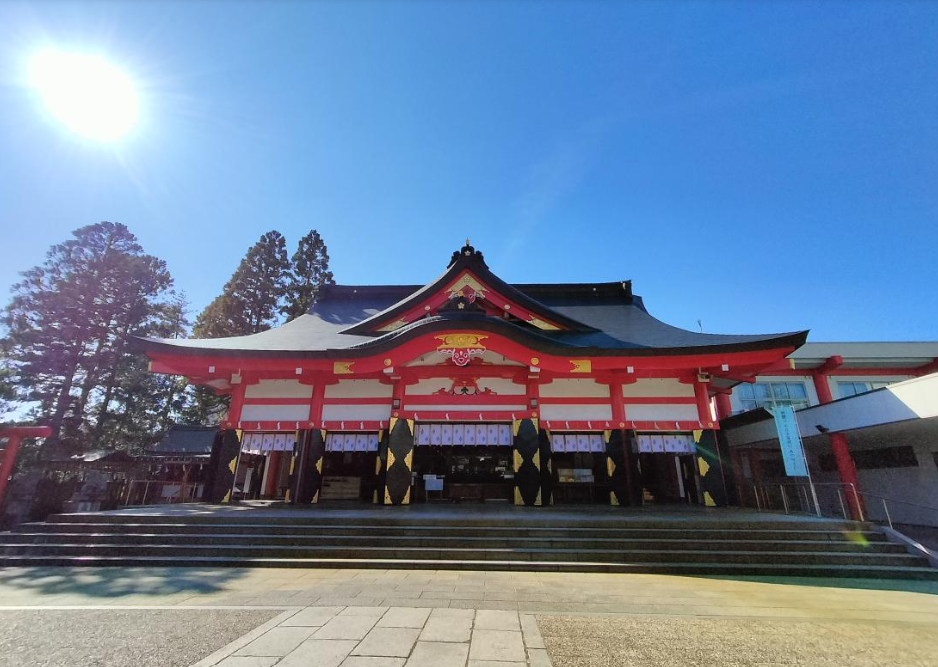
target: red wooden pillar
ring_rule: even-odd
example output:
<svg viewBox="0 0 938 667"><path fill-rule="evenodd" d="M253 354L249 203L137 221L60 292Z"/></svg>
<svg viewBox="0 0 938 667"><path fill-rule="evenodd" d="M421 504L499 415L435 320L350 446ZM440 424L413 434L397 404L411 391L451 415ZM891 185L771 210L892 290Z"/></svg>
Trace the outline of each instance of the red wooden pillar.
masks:
<svg viewBox="0 0 938 667"><path fill-rule="evenodd" d="M859 487L855 464L849 450L845 433L829 433L828 435L831 447L837 466L840 482L845 485L844 491L852 517L856 520L860 520L862 516L862 501L859 496Z"/></svg>
<svg viewBox="0 0 938 667"><path fill-rule="evenodd" d="M827 377L829 373L842 365L843 361L842 357L836 355L827 359L823 365L818 368L812 373L812 377L820 405L831 402L833 398L831 394L829 382Z"/></svg>
<svg viewBox="0 0 938 667"><path fill-rule="evenodd" d="M710 407L710 401L708 393L708 387L707 383L695 381L693 386L696 400L698 415L698 419L705 427L708 423L712 425L713 419Z"/></svg>
<svg viewBox="0 0 938 667"><path fill-rule="evenodd" d="M2 507L3 498L9 481L12 475L16 456L24 437L48 437L52 435L51 427L44 426L42 427L8 427L0 428L0 438L4 437L8 439L7 446L2 452L0 458L0 507Z"/></svg>
<svg viewBox="0 0 938 667"><path fill-rule="evenodd" d="M18 435L9 435L7 445L2 454L2 460L0 460L0 508L2 508L2 502L4 494L13 470L15 459L21 444L22 437Z"/></svg>
<svg viewBox="0 0 938 667"><path fill-rule="evenodd" d="M818 398L820 404L825 404L830 402L833 400L827 375L819 372L814 372L812 377Z"/></svg>
<svg viewBox="0 0 938 667"><path fill-rule="evenodd" d="M860 491L857 477L855 464L849 451L846 436L842 433L829 433L829 440L832 452L835 458L840 482L845 485L844 491L851 514L855 520L860 520L862 503L858 495ZM813 373L812 377L820 405L829 403L833 400L828 379L828 373L842 364L842 358L837 355L828 359L825 364Z"/></svg>
<svg viewBox="0 0 938 667"><path fill-rule="evenodd" d="M266 496L271 497L277 497L279 489L279 476L282 456L282 452L278 451L273 451L268 454L269 458L267 470L266 482L264 486Z"/></svg>
<svg viewBox="0 0 938 667"><path fill-rule="evenodd" d="M716 401L717 417L719 421L725 419L732 415L732 407L729 391L720 391L715 395Z"/></svg>
<svg viewBox="0 0 938 667"><path fill-rule="evenodd" d="M232 390L228 413L227 417L227 421L232 423L236 428L241 419L241 415L245 397L246 385L242 376L242 383L234 386Z"/></svg>

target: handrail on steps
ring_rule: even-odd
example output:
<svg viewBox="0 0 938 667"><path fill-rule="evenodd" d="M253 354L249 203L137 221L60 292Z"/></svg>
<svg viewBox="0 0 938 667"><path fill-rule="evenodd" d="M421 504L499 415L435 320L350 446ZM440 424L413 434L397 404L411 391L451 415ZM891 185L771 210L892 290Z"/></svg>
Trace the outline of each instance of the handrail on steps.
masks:
<svg viewBox="0 0 938 667"><path fill-rule="evenodd" d="M800 493L795 494L799 504L805 513L815 513L819 517L824 515L816 496L807 492L811 485L805 481L773 484L752 484L758 511L768 511L773 509L769 489L778 488L785 514L792 513L792 503L790 503L786 487L795 487ZM849 519L845 497L848 491L853 500L861 521L867 520L861 499L871 498L881 501L888 527L893 528L892 514L889 510L889 503L905 505L938 513L938 508L913 502L860 491L852 483L838 482L814 482L813 487L836 487L840 509L844 519Z"/></svg>

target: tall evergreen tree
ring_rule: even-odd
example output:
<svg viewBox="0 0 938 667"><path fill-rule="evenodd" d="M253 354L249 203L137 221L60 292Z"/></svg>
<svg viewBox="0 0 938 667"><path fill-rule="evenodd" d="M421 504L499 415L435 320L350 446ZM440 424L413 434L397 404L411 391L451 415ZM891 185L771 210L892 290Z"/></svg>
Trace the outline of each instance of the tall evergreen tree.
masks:
<svg viewBox="0 0 938 667"><path fill-rule="evenodd" d="M275 325L286 291L290 268L284 238L278 231L270 231L262 236L248 251L219 295L198 316L193 331L195 338L207 338L246 335L266 330ZM210 387L194 387L191 403L184 412L184 417L191 422L210 424L219 422L227 410L228 398L216 395Z"/></svg>
<svg viewBox="0 0 938 667"><path fill-rule="evenodd" d="M198 316L193 333L197 338L244 335L266 330L274 326L285 294L290 268L284 238L278 231L270 231L262 236L250 249L224 287L223 292Z"/></svg>
<svg viewBox="0 0 938 667"><path fill-rule="evenodd" d="M70 240L52 247L41 265L22 273L23 279L13 287L13 297L2 318L9 332L4 343L21 400L38 402L37 415L53 428L53 437L46 440L46 447L65 439L79 445L86 441L95 421L106 419L108 404L119 381L119 371L130 337L144 330L171 290L172 280L163 261L146 254L132 233L121 223L103 222L77 229ZM94 403L105 407L94 410Z"/></svg>
<svg viewBox="0 0 938 667"><path fill-rule="evenodd" d="M124 448L136 453L153 444L170 425L178 421L187 408L191 396L185 377L150 373L146 357L139 354L126 354L119 359L116 371L116 380L110 393L103 397L98 406L98 415L93 434L96 447L111 448ZM187 335L186 303L184 295L174 295L171 299L154 309L150 318L139 330L137 334L162 338L177 338Z"/></svg>
<svg viewBox="0 0 938 667"><path fill-rule="evenodd" d="M299 241L297 249L291 259L291 270L287 287L286 302L283 312L288 321L305 314L318 299L322 287L334 283L333 273L329 269L329 257L327 248L318 231L313 229Z"/></svg>

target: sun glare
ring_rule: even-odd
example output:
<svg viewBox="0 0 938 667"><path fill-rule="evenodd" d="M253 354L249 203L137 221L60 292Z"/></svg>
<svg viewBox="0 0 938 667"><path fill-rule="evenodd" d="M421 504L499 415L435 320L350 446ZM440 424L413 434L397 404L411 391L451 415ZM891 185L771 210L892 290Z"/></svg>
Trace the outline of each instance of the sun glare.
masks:
<svg viewBox="0 0 938 667"><path fill-rule="evenodd" d="M29 85L38 93L48 111L58 120L77 134L101 142L114 142L128 133L136 123L139 111L137 94L132 81L124 72L97 55L48 50L37 54L29 61Z"/></svg>

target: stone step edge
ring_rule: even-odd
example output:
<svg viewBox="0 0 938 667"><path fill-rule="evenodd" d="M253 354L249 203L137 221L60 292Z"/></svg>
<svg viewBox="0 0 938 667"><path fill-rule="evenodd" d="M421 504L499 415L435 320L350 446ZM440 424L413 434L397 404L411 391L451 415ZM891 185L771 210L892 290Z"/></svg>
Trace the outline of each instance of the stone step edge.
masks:
<svg viewBox="0 0 938 667"><path fill-rule="evenodd" d="M264 539L273 539L282 540L293 539L368 540L447 540L528 541L532 542L551 541L576 543L601 542L627 543L631 542L674 543L684 544L711 541L704 539L624 537L574 537L498 536L494 537L457 535L449 536L369 535L326 535L302 533L215 533L208 534L186 533L88 532L9 532L0 533L0 537L30 538L71 537L78 535L89 537L132 537L194 539L213 539L218 538L231 539L249 537L253 540ZM744 539L730 538L717 540L722 544L732 544L742 542L766 544L814 545L821 544L857 544L854 540L845 536L839 540L827 539L800 540L792 539ZM879 538L871 543L881 546L901 546L887 540L878 532L869 535ZM36 542L41 545L50 542ZM0 545L8 544L0 540Z"/></svg>
<svg viewBox="0 0 938 667"><path fill-rule="evenodd" d="M895 553L891 554L824 551L687 550L683 549L668 550L658 549L636 550L604 549L524 548L462 548L458 547L436 548L429 547L419 548L398 547L322 545L314 547L299 545L260 545L248 544L214 545L159 544L55 543L1 543L0 548L35 548L39 550L49 547L74 549L78 550L105 549L131 550L136 549L183 550L207 549L247 551L275 549L293 551L316 549L323 551L362 551L379 552L426 551L479 552L494 553L501 552L535 554L563 553L630 554L668 554L740 556L802 556L868 558L899 558L917 560L922 557L907 553Z"/></svg>
<svg viewBox="0 0 938 667"><path fill-rule="evenodd" d="M839 533L846 528L835 525L825 528L816 528L817 524L809 523L812 528L760 528L756 529L738 526L733 528L718 528L693 526L685 527L656 527L648 528L634 525L627 527L566 527L548 526L461 525L457 524L442 526L376 524L302 524L298 526L305 530L321 529L338 530L366 530L370 529L393 530L424 530L428 531L455 530L514 532L518 531L607 532L643 531L711 533L718 532L735 532L749 534L763 532L773 532L798 534L813 533L824 534ZM47 522L39 525L73 526L144 527L158 526L165 527L191 526L209 528L219 527L252 529L270 527L271 523L229 523L188 521L163 523L145 522L136 523L110 522L87 523L81 522ZM849 530L851 534L880 535L873 527L865 527L861 530ZM294 524L273 524L277 525L290 526ZM35 525L30 522L21 526Z"/></svg>
<svg viewBox="0 0 938 667"><path fill-rule="evenodd" d="M649 574L661 573L706 574L712 575L729 574L760 576L769 573L793 576L818 576L844 578L924 578L938 581L938 570L926 567L908 566L789 564L647 563L624 563L545 561L466 561L440 560L356 559L296 559L212 557L157 559L150 557L0 556L0 567L18 567L51 563L59 567L63 561L68 561L68 566L197 567L213 566L256 567L283 567L376 569L499 570L530 571L570 571Z"/></svg>

